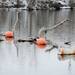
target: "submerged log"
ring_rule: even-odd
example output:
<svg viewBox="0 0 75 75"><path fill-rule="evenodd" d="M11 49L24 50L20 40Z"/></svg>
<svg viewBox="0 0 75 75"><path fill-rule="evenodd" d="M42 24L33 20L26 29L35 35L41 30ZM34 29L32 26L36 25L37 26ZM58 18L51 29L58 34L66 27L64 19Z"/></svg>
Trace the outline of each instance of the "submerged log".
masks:
<svg viewBox="0 0 75 75"><path fill-rule="evenodd" d="M34 42L34 40L30 39L19 39L16 41L21 42Z"/></svg>

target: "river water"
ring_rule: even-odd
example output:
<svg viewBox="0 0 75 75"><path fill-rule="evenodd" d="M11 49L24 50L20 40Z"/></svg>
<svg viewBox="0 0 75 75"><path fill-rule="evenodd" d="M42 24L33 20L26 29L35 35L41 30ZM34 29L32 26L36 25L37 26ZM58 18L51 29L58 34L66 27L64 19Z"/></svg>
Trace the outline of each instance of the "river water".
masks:
<svg viewBox="0 0 75 75"><path fill-rule="evenodd" d="M0 9L0 32L3 33L10 30L11 31L16 21L18 14L18 22L15 28L14 34L15 36L15 40L10 41L11 40L7 40L2 36L0 36L0 38L6 40L2 42L0 42L0 75L51 75L75 75L75 56L73 55L68 56L68 55L61 57L63 56L58 55L60 46L61 47L65 47L63 48L70 50L75 49L75 15L75 10L66 9L62 9L58 11L50 10L37 10L31 11L23 10L19 9L18 12L19 12L17 15L17 10L15 9ZM45 27L50 27L60 22L67 18L73 21L71 22L66 22L64 23L60 26L50 31L47 31L45 35L44 36L46 39L52 41L52 42L57 44L59 48L57 49L53 49L52 51L48 52L45 51L51 47L51 45L50 44L45 47L41 47L36 45L32 43L26 42L22 42L20 43L16 41L16 40L21 38L22 39L32 37L37 37L39 32L40 28ZM64 42L68 42L69 40L71 43L71 45L65 45Z"/></svg>

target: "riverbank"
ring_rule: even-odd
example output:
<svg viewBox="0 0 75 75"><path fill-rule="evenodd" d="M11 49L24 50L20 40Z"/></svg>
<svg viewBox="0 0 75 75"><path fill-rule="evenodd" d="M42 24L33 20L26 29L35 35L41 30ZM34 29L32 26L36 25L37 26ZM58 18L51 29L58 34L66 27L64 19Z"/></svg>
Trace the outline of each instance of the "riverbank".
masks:
<svg viewBox="0 0 75 75"><path fill-rule="evenodd" d="M31 5L27 6L27 9L31 10L35 9L38 10L42 9L40 10L47 9L61 9L59 8L63 6L63 5L59 3L52 1L37 1L36 5L32 6L34 5Z"/></svg>
<svg viewBox="0 0 75 75"><path fill-rule="evenodd" d="M51 1L36 1L38 2L33 5L31 2L31 4L27 6L27 5L24 4L26 3L21 2L18 4L14 2L15 3L0 3L0 8L20 8L31 11L32 10L58 10L62 8L70 8L68 9L73 8L74 8L74 3L73 5L71 4L70 6L61 4L62 3ZM73 7L70 7L71 6Z"/></svg>

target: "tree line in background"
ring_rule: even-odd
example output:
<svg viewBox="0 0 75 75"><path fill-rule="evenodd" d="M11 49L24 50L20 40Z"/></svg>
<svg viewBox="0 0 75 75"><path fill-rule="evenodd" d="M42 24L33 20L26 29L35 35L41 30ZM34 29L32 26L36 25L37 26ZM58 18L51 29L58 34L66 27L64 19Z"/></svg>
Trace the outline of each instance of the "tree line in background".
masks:
<svg viewBox="0 0 75 75"><path fill-rule="evenodd" d="M6 7L9 8L13 8L11 7L16 8L17 7L18 8L22 7L26 7L26 9L30 10L37 9L35 10L44 9L60 9L60 7L66 6L70 6L71 8L75 7L75 2L74 4L75 1L73 0L69 0L69 4L68 5L65 1L59 0L61 1L53 0L14 0L16 1L12 0L3 0L1 1L0 2L0 8Z"/></svg>
<svg viewBox="0 0 75 75"><path fill-rule="evenodd" d="M38 0L29 0L29 3L27 7L29 9L51 9L55 8L56 9L60 9L60 7L66 6L70 6L71 8L75 7L75 4L73 0L70 0L68 5L67 3L66 5L66 1L65 3L64 1L65 4L62 4L63 2L61 2L50 0L40 0L42 1Z"/></svg>

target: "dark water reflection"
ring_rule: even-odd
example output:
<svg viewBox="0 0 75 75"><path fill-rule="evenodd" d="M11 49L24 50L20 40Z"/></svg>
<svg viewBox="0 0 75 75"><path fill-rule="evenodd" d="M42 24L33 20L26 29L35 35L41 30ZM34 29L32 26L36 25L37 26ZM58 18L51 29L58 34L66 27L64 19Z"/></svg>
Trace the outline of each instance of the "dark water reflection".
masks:
<svg viewBox="0 0 75 75"><path fill-rule="evenodd" d="M13 41L9 42L7 41L3 41L5 42L0 42L0 75L33 75L66 75L75 75L75 56L59 56L57 55L59 50L55 49L50 52L46 52L44 51L50 47L50 45L49 45L45 48L41 49L36 46L36 45L29 43L18 43ZM59 11L44 11L46 10L40 11L31 11L29 12L25 10L19 10L18 17L18 24L16 26L15 35L15 39L21 38L32 37L36 37L38 35L38 31L39 31L41 27L46 26L44 27L52 26L58 23L63 20L63 19L68 18L72 20L72 22L67 22L55 29L51 31L48 31L46 35L45 35L47 39L53 41L53 42L58 44L59 47L62 46L66 48L67 49L74 49L75 47L75 41L74 37L75 33L75 14L75 10L71 11L68 9L63 9ZM12 28L16 20L17 14L16 9L9 9L11 10L5 9L0 9L0 32L4 32L10 30L12 30ZM71 45L69 46L64 45L64 41L65 42L67 41L71 41ZM4 38L2 37L0 37L0 38Z"/></svg>

